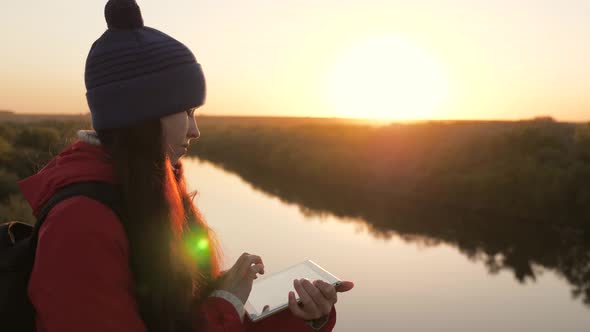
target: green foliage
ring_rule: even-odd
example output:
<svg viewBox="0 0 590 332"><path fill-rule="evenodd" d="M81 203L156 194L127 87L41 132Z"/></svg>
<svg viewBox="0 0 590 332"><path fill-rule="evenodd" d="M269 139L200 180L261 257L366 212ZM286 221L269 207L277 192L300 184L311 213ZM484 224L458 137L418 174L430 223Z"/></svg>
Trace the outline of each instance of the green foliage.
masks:
<svg viewBox="0 0 590 332"><path fill-rule="evenodd" d="M5 200L11 194L17 193L18 188L16 183L18 179L17 175L12 173L7 172L4 170L0 169L0 201Z"/></svg>
<svg viewBox="0 0 590 332"><path fill-rule="evenodd" d="M586 124L577 126L574 136L575 149L579 159L583 160L586 162L590 162L590 123Z"/></svg>
<svg viewBox="0 0 590 332"><path fill-rule="evenodd" d="M59 145L60 139L60 134L57 129L53 128L41 127L36 128L25 128L19 132L15 138L14 144L16 148L30 148L40 150L42 151L49 150Z"/></svg>
<svg viewBox="0 0 590 332"><path fill-rule="evenodd" d="M16 220L33 223L34 219L28 205L20 195L17 185L18 180L32 175L40 169L70 142L74 139L76 130L91 127L88 121L60 121L53 119L46 119L38 121L29 121L0 122L0 223L12 220Z"/></svg>
<svg viewBox="0 0 590 332"><path fill-rule="evenodd" d="M0 223L12 221L19 221L27 223L34 225L35 221L35 218L29 205L23 197L19 194L15 194L10 196L4 204L0 204Z"/></svg>
<svg viewBox="0 0 590 332"><path fill-rule="evenodd" d="M11 142L13 141L15 136L16 136L17 130L13 124L6 122L4 123L0 123L0 138L1 138L7 141Z"/></svg>
<svg viewBox="0 0 590 332"><path fill-rule="evenodd" d="M9 157L12 151L12 147L8 141L2 137L0 135L0 160L7 160Z"/></svg>

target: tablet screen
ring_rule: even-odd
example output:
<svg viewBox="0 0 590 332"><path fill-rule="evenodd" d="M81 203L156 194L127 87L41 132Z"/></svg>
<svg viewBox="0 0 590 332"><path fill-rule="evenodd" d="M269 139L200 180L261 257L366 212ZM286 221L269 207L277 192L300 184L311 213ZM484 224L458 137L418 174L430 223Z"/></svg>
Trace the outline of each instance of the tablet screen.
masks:
<svg viewBox="0 0 590 332"><path fill-rule="evenodd" d="M255 321L288 307L288 295L289 291L295 291L296 299L299 300L299 296L295 290L293 284L294 279L306 278L311 281L320 279L331 284L338 283L339 279L322 268L311 260L307 260L264 278L260 278L254 281L252 289L245 307L251 319ZM263 308L268 305L268 310L263 313Z"/></svg>

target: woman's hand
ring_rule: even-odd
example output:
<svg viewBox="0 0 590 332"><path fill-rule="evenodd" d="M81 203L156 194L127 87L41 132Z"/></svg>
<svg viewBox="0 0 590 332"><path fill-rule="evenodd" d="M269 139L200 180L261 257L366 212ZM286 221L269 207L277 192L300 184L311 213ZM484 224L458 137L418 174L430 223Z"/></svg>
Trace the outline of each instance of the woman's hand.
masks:
<svg viewBox="0 0 590 332"><path fill-rule="evenodd" d="M245 304L248 298L252 288L253 279L257 279L257 273L264 274L264 265L260 256L248 254L245 251L237 260L233 267L221 274L219 290L220 289L228 291L235 295Z"/></svg>
<svg viewBox="0 0 590 332"><path fill-rule="evenodd" d="M294 285L295 289L299 295L302 304L298 304L296 300L295 294L292 290L288 296L289 307L291 311L295 316L305 320L314 320L330 314L333 306L337 301L337 292L345 292L351 290L355 285L349 281L343 281L337 289L332 285L321 280L315 280L313 283L306 279L294 279Z"/></svg>

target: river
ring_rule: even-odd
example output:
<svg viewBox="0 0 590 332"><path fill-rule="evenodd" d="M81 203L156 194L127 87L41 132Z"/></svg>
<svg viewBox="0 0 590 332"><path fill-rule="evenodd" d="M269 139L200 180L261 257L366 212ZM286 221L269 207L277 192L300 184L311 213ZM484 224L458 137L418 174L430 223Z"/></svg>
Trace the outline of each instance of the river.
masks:
<svg viewBox="0 0 590 332"><path fill-rule="evenodd" d="M342 279L354 281L355 287L350 292L340 293L336 307L338 317L335 332L370 331L501 331L506 332L537 331L590 331L590 308L571 296L571 286L556 272L537 267L537 280L520 283L509 270L491 274L480 260L470 259L453 246L426 238L409 240L401 234L385 237L374 235L363 220L341 218L328 214L313 213L304 207L283 202L279 198L256 189L237 175L197 158L185 158L184 165L189 189L199 191L196 202L211 227L216 231L225 255L224 267L229 268L243 251L262 256L267 275L304 260L311 259Z"/></svg>

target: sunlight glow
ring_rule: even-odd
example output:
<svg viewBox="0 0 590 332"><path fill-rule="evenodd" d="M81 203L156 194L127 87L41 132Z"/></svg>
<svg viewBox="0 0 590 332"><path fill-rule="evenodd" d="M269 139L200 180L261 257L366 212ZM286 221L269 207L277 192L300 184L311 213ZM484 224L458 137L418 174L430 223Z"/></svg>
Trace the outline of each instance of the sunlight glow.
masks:
<svg viewBox="0 0 590 332"><path fill-rule="evenodd" d="M330 105L334 108L335 115L339 117L405 119L421 119L435 117L448 97L449 91L449 80L443 68L429 52L410 40L397 35L387 35L369 38L345 50L335 62L328 74L326 88L326 96Z"/></svg>

